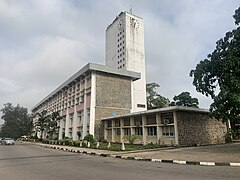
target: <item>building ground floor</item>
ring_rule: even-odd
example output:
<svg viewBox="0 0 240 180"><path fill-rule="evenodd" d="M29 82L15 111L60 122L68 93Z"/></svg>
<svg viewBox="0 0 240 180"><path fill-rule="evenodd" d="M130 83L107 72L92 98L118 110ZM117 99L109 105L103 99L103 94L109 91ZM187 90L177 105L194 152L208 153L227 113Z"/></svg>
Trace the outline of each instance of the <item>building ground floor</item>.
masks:
<svg viewBox="0 0 240 180"><path fill-rule="evenodd" d="M120 116L111 117L102 119L104 130L104 139L111 142L129 142L128 140L129 136L135 136L136 138L135 143L139 143L143 144L148 143L157 143L161 145L191 146L200 145L214 144L218 144L225 143L225 136L227 132L227 128L226 124L219 121L215 119L210 118L208 110L201 109L197 108L177 107L168 107L166 108L156 109L152 110L128 114Z"/></svg>

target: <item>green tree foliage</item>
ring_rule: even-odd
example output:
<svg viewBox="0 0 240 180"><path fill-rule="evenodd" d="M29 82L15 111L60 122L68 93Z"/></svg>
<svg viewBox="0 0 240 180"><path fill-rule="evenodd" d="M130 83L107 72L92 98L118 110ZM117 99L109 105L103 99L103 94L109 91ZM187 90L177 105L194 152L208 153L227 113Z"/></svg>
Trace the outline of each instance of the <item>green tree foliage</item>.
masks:
<svg viewBox="0 0 240 180"><path fill-rule="evenodd" d="M48 119L48 121L46 123L46 129L48 134L49 134L51 140L53 137L53 135L55 131L59 128L58 123L58 122L60 119L60 117L59 112L55 111L56 112L52 112Z"/></svg>
<svg viewBox="0 0 240 180"><path fill-rule="evenodd" d="M157 83L149 83L146 85L147 99L147 109L152 109L165 107L169 106L170 101L169 100L168 98L162 96L156 92L157 88L160 87Z"/></svg>
<svg viewBox="0 0 240 180"><path fill-rule="evenodd" d="M47 115L47 111L46 110L42 110L44 111L37 113L38 118L36 124L35 123L36 128L40 131L40 139L42 140L44 130L46 130L48 126L49 119L49 115Z"/></svg>
<svg viewBox="0 0 240 180"><path fill-rule="evenodd" d="M198 108L199 103L197 98L195 98L191 97L189 92L182 92L182 93L176 96L175 95L173 99L174 101L169 105L174 106L179 106L194 107Z"/></svg>
<svg viewBox="0 0 240 180"><path fill-rule="evenodd" d="M4 108L2 110L1 108L2 114L3 114L1 118L4 120L4 123L1 129L1 136L3 137L7 137L18 138L22 136L23 135L27 135L31 132L32 126L32 122L30 116L29 116L27 108L22 107L19 105L18 105L14 107L11 103L6 103L8 104L4 104Z"/></svg>
<svg viewBox="0 0 240 180"><path fill-rule="evenodd" d="M195 86L197 91L207 96L209 96L214 100L210 107L210 112L211 110L213 116L224 121L229 119L232 125L240 122L240 29L239 25L240 21L240 6L235 12L234 18L237 28L233 30L226 33L225 37L217 41L216 45L216 49L197 65L195 69L190 72L190 76L193 77L193 85Z"/></svg>
<svg viewBox="0 0 240 180"><path fill-rule="evenodd" d="M35 123L36 128L40 131L40 138L41 140L43 136L43 132L46 131L51 139L52 138L55 131L55 130L59 128L58 123L57 123L60 119L60 117L59 112L53 112L50 114L48 114L46 110L41 111L43 112L37 113L38 118L36 124Z"/></svg>
<svg viewBox="0 0 240 180"><path fill-rule="evenodd" d="M88 134L86 135L85 135L83 140L85 140L91 143L91 144L95 143L95 140L92 134Z"/></svg>

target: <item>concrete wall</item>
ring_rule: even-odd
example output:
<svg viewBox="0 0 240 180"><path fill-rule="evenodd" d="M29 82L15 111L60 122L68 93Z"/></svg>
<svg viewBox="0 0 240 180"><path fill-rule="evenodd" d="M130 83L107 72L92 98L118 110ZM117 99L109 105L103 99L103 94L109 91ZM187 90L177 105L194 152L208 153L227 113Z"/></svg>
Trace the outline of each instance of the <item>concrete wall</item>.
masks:
<svg viewBox="0 0 240 180"><path fill-rule="evenodd" d="M220 121L214 119L210 119L208 113L204 113L184 112L176 112L177 120L178 138L179 146L192 146L199 145L214 144L218 144L225 143L225 135L227 131L227 129L226 124L225 124Z"/></svg>
<svg viewBox="0 0 240 180"><path fill-rule="evenodd" d="M135 112L142 111L147 109L146 104L146 86L145 63L144 28L143 19L132 14L127 12L124 12L119 15L107 29L106 32L106 55L105 64L115 69L128 70L141 73L141 77L139 80L132 82L132 108L131 112Z"/></svg>
<svg viewBox="0 0 240 180"><path fill-rule="evenodd" d="M103 128L101 124L101 119L105 117L110 117L114 115L122 115L130 112L131 106L131 80L128 78L121 77L104 73L97 72L96 77L96 97L95 118L95 138L99 139L103 138Z"/></svg>

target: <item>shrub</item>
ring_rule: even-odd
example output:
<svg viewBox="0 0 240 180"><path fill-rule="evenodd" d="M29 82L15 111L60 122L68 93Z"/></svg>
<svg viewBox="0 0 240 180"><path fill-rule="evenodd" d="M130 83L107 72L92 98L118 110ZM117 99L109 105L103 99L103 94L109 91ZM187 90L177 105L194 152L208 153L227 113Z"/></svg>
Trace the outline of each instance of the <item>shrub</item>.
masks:
<svg viewBox="0 0 240 180"><path fill-rule="evenodd" d="M107 143L107 140L104 139L100 142L104 143Z"/></svg>
<svg viewBox="0 0 240 180"><path fill-rule="evenodd" d="M88 134L84 137L83 141L84 140L85 140L91 143L92 144L96 143L95 142L95 140L93 136L94 135Z"/></svg>
<svg viewBox="0 0 240 180"><path fill-rule="evenodd" d="M134 142L137 138L137 136L135 135L129 135L128 134L127 139L131 145L135 143Z"/></svg>
<svg viewBox="0 0 240 180"><path fill-rule="evenodd" d="M82 138L81 137L81 133L82 132L78 131L77 132L78 139Z"/></svg>
<svg viewBox="0 0 240 180"><path fill-rule="evenodd" d="M226 133L225 138L225 142L228 143L232 142L232 131L230 130Z"/></svg>

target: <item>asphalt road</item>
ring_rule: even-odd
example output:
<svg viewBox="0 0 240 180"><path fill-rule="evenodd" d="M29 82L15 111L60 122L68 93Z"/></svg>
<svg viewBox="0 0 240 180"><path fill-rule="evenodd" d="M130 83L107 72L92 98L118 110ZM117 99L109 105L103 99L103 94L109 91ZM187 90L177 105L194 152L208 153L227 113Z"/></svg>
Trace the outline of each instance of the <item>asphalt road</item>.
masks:
<svg viewBox="0 0 240 180"><path fill-rule="evenodd" d="M0 180L76 180L83 180L87 179L91 180L100 179L109 180L128 179L130 180L134 179L141 180L164 179L166 180L170 179L179 180L197 179L201 180L208 179L233 179L240 180L240 167L216 167L189 165L181 165L160 163L115 159L107 157L98 157L87 155L77 154L50 149L48 149L28 144L20 144L20 143L13 146L0 146Z"/></svg>

